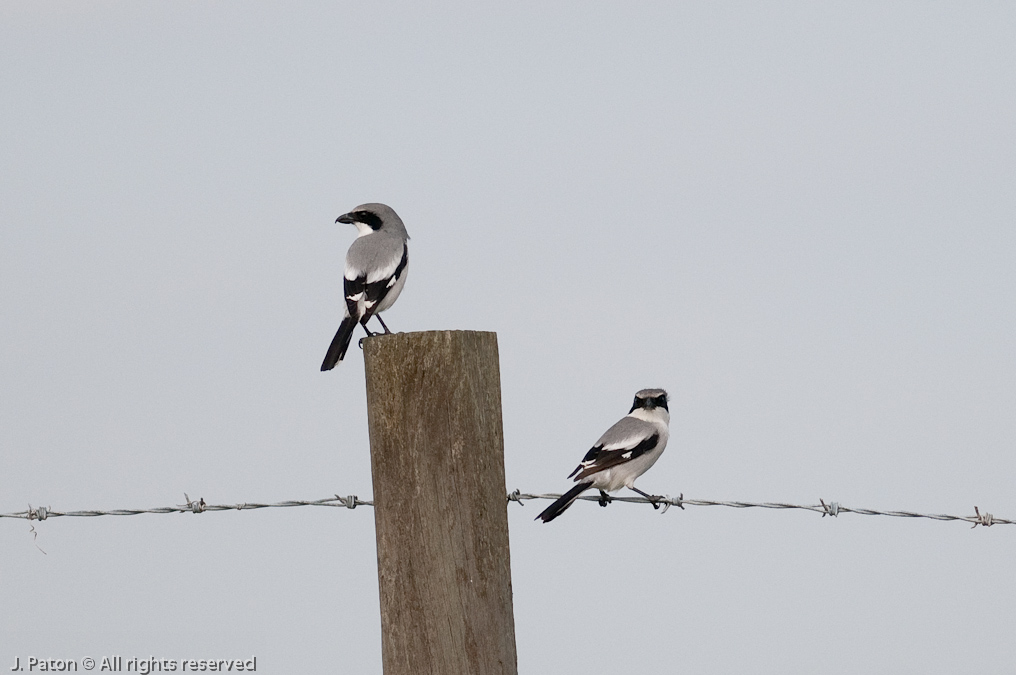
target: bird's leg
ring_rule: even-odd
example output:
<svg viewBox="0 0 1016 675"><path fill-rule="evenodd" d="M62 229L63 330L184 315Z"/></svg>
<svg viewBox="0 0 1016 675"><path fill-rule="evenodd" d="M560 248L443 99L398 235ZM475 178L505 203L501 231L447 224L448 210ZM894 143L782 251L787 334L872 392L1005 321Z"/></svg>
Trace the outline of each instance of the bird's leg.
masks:
<svg viewBox="0 0 1016 675"><path fill-rule="evenodd" d="M384 329L385 334L391 334L391 332L388 328L379 314L375 315L374 315L381 324Z"/></svg>
<svg viewBox="0 0 1016 675"><path fill-rule="evenodd" d="M598 502L601 507L606 507L613 499L610 495L601 489L599 490L600 496Z"/></svg>
<svg viewBox="0 0 1016 675"><path fill-rule="evenodd" d="M634 491L649 500L655 510L660 508L659 501L664 497L650 495L634 487L629 488Z"/></svg>
<svg viewBox="0 0 1016 675"><path fill-rule="evenodd" d="M360 320L360 324L366 334L366 337L373 337L375 334L368 329L366 324L370 317L370 315L367 315ZM363 341L367 338L362 338L358 341L358 345L361 350L363 349Z"/></svg>

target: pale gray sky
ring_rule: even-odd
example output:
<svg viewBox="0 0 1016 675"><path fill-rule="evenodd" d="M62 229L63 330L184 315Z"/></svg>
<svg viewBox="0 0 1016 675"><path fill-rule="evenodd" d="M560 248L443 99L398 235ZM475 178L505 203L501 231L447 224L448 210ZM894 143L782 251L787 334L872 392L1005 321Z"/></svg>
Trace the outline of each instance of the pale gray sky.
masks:
<svg viewBox="0 0 1016 675"><path fill-rule="evenodd" d="M394 330L471 329L498 331L502 370L508 489L560 492L577 460L643 387L666 386L674 401L671 446L639 484L643 490L697 498L787 501L972 514L974 508L1016 517L1016 126L1016 7L1007 3L651 3L352 4L311 2L0 3L0 513L43 504L59 510L179 505L185 493L217 504L371 494L361 352L326 375L317 370L340 317L341 260L356 231L332 221L358 203L383 200L400 212L413 239L409 284L386 320ZM1016 528L786 512L578 505L549 526L531 522L542 506L509 506L519 666L522 673L648 672L1009 674L1015 669ZM25 521L0 519L0 667L9 669L15 656L225 658L257 654L259 673L380 673L380 638L372 511L309 508L35 522L41 554Z"/></svg>

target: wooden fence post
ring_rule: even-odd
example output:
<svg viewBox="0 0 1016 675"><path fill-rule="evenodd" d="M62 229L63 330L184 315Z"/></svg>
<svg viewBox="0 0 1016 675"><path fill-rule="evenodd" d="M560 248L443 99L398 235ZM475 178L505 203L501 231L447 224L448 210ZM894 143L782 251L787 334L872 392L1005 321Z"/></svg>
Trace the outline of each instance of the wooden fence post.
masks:
<svg viewBox="0 0 1016 675"><path fill-rule="evenodd" d="M384 675L517 675L517 666L511 584L498 351L495 332L434 331L377 336L364 341L364 350L382 626L382 654Z"/></svg>

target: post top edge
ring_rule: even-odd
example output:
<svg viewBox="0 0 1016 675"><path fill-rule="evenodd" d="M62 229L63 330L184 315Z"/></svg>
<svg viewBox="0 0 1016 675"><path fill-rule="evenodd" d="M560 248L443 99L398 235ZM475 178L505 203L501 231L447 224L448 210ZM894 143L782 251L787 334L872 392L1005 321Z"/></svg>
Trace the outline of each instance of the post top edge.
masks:
<svg viewBox="0 0 1016 675"><path fill-rule="evenodd" d="M462 330L454 329L452 330L435 330L427 331L397 332L386 334L375 335L369 338L365 338L365 344L371 340L378 338L385 339L410 338L415 337L447 335L449 336L458 334L487 335L496 335L496 331Z"/></svg>

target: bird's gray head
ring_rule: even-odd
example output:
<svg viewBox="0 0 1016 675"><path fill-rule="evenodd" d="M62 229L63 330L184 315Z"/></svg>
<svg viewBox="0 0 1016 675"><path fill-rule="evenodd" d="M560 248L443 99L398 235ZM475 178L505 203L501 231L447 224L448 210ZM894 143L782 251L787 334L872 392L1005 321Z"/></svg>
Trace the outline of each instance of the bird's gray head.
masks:
<svg viewBox="0 0 1016 675"><path fill-rule="evenodd" d="M358 229L360 236L383 229L410 239L401 219L391 207L380 203L366 203L356 207L351 211L338 217L336 223L354 224Z"/></svg>
<svg viewBox="0 0 1016 675"><path fill-rule="evenodd" d="M668 395L666 391L662 389L644 389L637 392L635 396L633 405L629 413L630 413L640 408L650 410L657 408L662 408L669 413L668 402Z"/></svg>

